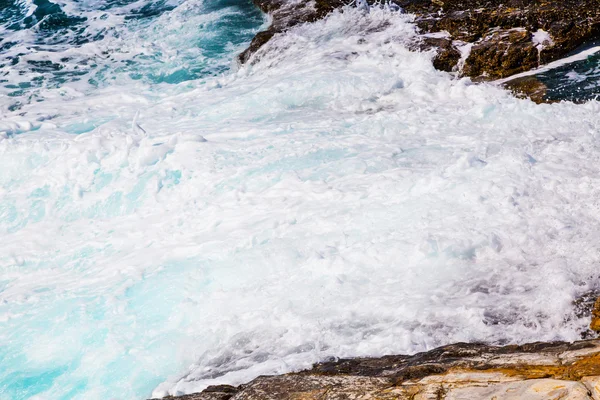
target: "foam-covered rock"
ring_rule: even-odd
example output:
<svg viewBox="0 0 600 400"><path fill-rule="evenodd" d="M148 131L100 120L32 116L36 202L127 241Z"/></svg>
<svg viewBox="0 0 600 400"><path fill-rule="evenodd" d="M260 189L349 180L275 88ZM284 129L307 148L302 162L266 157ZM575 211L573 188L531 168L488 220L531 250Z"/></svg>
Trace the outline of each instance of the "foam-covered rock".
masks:
<svg viewBox="0 0 600 400"><path fill-rule="evenodd" d="M550 399L595 400L600 399L600 340L588 340L571 343L558 342L550 343L536 343L501 347L460 343L409 356L401 355L376 358L363 358L343 359L317 364L310 370L276 376L261 376L247 384L236 387L226 385L209 387L204 392L178 397L181 400L335 400L341 399L402 400L460 400L483 399L509 400L516 399Z"/></svg>

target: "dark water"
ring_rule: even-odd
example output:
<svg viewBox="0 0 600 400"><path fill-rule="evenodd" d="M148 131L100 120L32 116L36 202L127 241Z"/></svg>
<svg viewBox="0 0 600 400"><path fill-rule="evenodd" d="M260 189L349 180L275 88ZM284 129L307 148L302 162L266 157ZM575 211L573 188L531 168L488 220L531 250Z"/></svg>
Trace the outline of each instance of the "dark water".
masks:
<svg viewBox="0 0 600 400"><path fill-rule="evenodd" d="M538 79L548 87L547 96L549 100L564 100L580 102L588 100L597 99L600 94L600 53L596 53L586 59L562 66L558 68L537 75Z"/></svg>

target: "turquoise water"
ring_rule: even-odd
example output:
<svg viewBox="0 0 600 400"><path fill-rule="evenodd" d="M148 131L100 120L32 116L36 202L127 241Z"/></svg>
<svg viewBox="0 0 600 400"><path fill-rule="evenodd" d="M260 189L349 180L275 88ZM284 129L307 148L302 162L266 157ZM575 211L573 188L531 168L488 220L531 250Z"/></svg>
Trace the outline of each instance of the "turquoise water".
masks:
<svg viewBox="0 0 600 400"><path fill-rule="evenodd" d="M9 113L29 104L50 101L54 93L64 97L65 84L83 95L115 85L139 82L158 92L161 85L173 85L214 77L229 70L237 53L246 46L265 21L264 15L248 0L186 1L180 0L168 1L107 0L103 1L70 0L65 2L8 0L0 3L0 81L1 107ZM180 290L175 284L157 293L154 280L184 283L186 272L197 265L187 260L171 265L160 265L164 272L150 273L137 284L123 288L120 295L87 295L85 289L72 291L56 283L36 287L28 298L0 304L0 314L5 317L0 323L0 400L28 399L46 393L42 398L61 400L94 397L101 386L103 395L124 399L149 397L152 389L166 378L162 371L177 371L180 366L173 360L159 360L164 365L154 371L150 368L131 375L137 361L134 349L120 344L118 340L111 345L120 353L93 380L76 372L95 360L85 358L76 348L83 346L93 348L109 345L112 330L129 330L132 324L143 324L149 335L168 320L169 312L178 305ZM106 255L116 252L110 245L89 245L74 254L64 255L59 252L50 252L43 257L12 265L2 253L0 292L16 281L10 278L13 269L44 275L44 271L60 268L66 275L77 273L84 279L94 262L92 257L99 252ZM8 196L0 200L0 223L10 235L44 219L46 211L51 205L59 210L69 202L73 188L66 185L57 201L47 185L31 191L26 209ZM129 191L118 191L80 211L64 214L64 221L75 221L84 218L108 218L129 213L140 206L147 183L155 174L148 173ZM64 127L65 132L78 135L90 132L115 118L110 117L74 123ZM93 190L99 191L118 177L97 170ZM166 171L160 182L166 189L180 182L181 171ZM107 314L114 313L114 302L127 304L126 318L112 318L110 325L106 325ZM149 350L177 341L177 336L152 337ZM56 341L66 341L72 350L55 354L52 349ZM142 294L147 290L162 299L160 309ZM69 333L77 332L75 340Z"/></svg>
<svg viewBox="0 0 600 400"><path fill-rule="evenodd" d="M250 1L222 0L209 2L203 1L164 0L154 1L124 0L95 1L75 0L58 3L42 0L27 1L9 0L0 12L0 92L12 100L7 108L14 111L28 103L42 101L47 95L44 90L62 88L67 82L84 94L94 89L125 83L129 80L138 80L146 84L176 84L217 75L228 70L236 53L240 52L265 21L264 16Z"/></svg>

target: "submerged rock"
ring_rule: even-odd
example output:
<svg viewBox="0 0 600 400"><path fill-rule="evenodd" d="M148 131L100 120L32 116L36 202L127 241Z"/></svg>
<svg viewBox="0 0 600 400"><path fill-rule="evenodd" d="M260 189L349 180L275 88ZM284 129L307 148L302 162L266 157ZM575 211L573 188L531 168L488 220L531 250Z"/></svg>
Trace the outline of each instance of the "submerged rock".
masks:
<svg viewBox="0 0 600 400"><path fill-rule="evenodd" d="M506 346L502 347L462 343L441 347L431 351L408 356L401 355L376 358L363 358L345 359L317 364L310 370L276 376L261 376L247 384L236 387L224 385L210 387L200 393L175 398L179 400L295 400L377 399L382 400L403 399L421 400L464 399L600 399L600 340L588 340L572 343L556 342Z"/></svg>
<svg viewBox="0 0 600 400"><path fill-rule="evenodd" d="M256 35L247 49L238 56L241 63L245 63L249 61L251 56L274 36L275 34L283 32L289 28L296 25L307 22L312 22L323 18L335 9L344 6L345 2L338 0L316 0L312 1L272 0L254 0L254 4L272 17L272 24L264 31L260 32Z"/></svg>

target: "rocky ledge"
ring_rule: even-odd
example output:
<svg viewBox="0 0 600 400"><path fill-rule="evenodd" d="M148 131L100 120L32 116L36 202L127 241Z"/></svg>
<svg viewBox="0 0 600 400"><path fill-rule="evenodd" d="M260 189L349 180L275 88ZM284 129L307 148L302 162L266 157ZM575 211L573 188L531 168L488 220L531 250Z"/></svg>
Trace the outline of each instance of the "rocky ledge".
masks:
<svg viewBox="0 0 600 400"><path fill-rule="evenodd" d="M387 356L379 358L365 358L343 359L317 364L310 370L278 376L265 376L259 377L247 384L236 387L223 385L210 387L201 393L177 397L177 400L333 400L352 399L389 400L494 399L498 400L519 399L543 399L600 400L600 340L589 340L572 343L535 343L518 346L497 347L480 344L456 344L409 356Z"/></svg>
<svg viewBox="0 0 600 400"><path fill-rule="evenodd" d="M436 68L480 81L503 78L533 69L566 56L584 46L589 45L600 39L600 0L396 0L395 3L416 16L415 21L424 37L415 46L421 49L438 49L434 64ZM241 63L247 62L254 53L273 36L295 25L325 17L330 12L347 3L340 0L253 0L257 6L272 16L272 26L256 35L249 48L239 56ZM531 95L532 90L536 93L532 98L537 101L544 101L544 89L540 83L529 78L514 82L509 87L517 94Z"/></svg>
<svg viewBox="0 0 600 400"><path fill-rule="evenodd" d="M362 358L340 359L316 364L309 370L276 376L261 376L248 383L236 387L227 385L211 386L200 393L168 398L180 400L401 400L466 400L483 399L506 400L512 399L545 400L553 399L588 400L600 400L600 339L589 339L572 343L562 342L539 342L522 345L492 346L476 343L459 343L412 355L394 355L375 358ZM597 292L589 292L573 303L576 311L582 317L592 319L588 330L581 335L587 337L600 333L600 299Z"/></svg>

